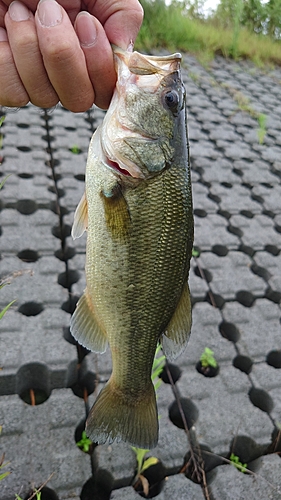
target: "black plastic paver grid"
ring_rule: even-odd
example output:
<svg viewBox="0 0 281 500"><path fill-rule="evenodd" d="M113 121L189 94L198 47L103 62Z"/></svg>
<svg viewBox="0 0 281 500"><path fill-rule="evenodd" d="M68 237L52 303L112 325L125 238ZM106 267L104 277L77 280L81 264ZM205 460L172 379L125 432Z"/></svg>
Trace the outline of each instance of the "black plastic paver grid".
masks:
<svg viewBox="0 0 281 500"><path fill-rule="evenodd" d="M195 245L200 255L191 261L190 285L193 302L193 324L191 340L185 352L176 362L183 372L176 385L182 397L190 399L195 406L192 435L214 453L229 458L232 450L255 474L244 474L224 460L207 475L212 500L281 499L281 445L276 440L281 421L281 348L280 311L281 286L281 70L260 71L248 63L234 63L219 58L206 70L192 56L184 56L183 73L187 91L195 221ZM85 237L72 241L70 234L74 211L84 189L84 173L89 140L104 113L96 109L75 115L59 107L47 113L28 106L16 112L9 109L3 127L2 170L4 175L10 174L1 193L0 273L12 283L0 290L0 309L12 300L17 300L0 323L0 423L3 427L0 443L8 465L0 471L12 471L0 484L0 500L13 500L17 492L24 498L32 485L38 487L54 473L48 484L61 499L79 499L83 486L92 474L90 457L76 447L74 435L77 426L85 418L85 403L77 382L77 348L67 341L70 313L84 288ZM181 467L189 448L185 432L170 422L168 410L174 399L171 387L163 383L158 392L160 423L160 442L153 452L174 475L169 476L157 498L164 500L172 498L201 500L205 495L200 486L181 474L175 474ZM99 447L96 453L99 466L112 474L115 480L110 498L128 500L139 497L131 486L115 489L122 484L115 481L134 476L136 458L129 446L122 443ZM89 354L84 358L79 351L80 375L90 394L94 390L94 372L103 384L110 374L110 353L100 356ZM206 346L212 349L219 364L219 374L213 378L204 377L194 368ZM27 389L36 386L36 404L41 396L46 401L33 407L21 400L32 397ZM266 134L260 143L259 116L262 112L266 117ZM80 154L71 153L73 146L79 146ZM92 404L95 396L91 394L88 401Z"/></svg>

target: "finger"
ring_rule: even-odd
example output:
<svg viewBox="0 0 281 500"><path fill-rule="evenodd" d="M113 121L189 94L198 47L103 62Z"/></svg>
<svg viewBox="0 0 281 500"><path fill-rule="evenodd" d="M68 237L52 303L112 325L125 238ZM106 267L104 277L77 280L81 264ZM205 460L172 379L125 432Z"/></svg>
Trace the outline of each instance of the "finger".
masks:
<svg viewBox="0 0 281 500"><path fill-rule="evenodd" d="M5 27L4 20L5 15L7 11L7 7L4 5L2 1L0 1L0 27Z"/></svg>
<svg viewBox="0 0 281 500"><path fill-rule="evenodd" d="M25 90L17 71L14 62L12 53L9 44L6 30L0 27L0 105L11 107L20 107L26 105L29 101L29 96Z"/></svg>
<svg viewBox="0 0 281 500"><path fill-rule="evenodd" d="M37 36L33 14L28 10L24 4L18 1L14 1L10 6L6 15L5 20L10 46L18 73L25 89L29 96L29 100L34 104L40 107L48 108L54 106L59 100L57 95L50 82L47 74L45 70L38 43Z"/></svg>
<svg viewBox="0 0 281 500"><path fill-rule="evenodd" d="M60 5L66 10L70 18L73 23L78 13L81 9L81 0L59 0ZM30 10L31 10L34 14L36 10L39 2L39 0L22 0L22 3ZM14 0L1 0L0 5L0 20L1 18L1 4L2 4L8 7L12 2Z"/></svg>
<svg viewBox="0 0 281 500"><path fill-rule="evenodd" d="M116 81L116 75L114 65L112 49L105 32L102 26L98 20L87 12L82 12L78 14L75 23L75 27L85 58L90 79L94 88L95 98L95 104L101 108L105 109L108 107Z"/></svg>
<svg viewBox="0 0 281 500"><path fill-rule="evenodd" d="M132 41L134 43L143 19L143 9L138 0L98 0L94 3L94 7L91 7L93 3L92 0L86 0L85 3L89 11L97 17L104 27L105 31L110 42L126 50Z"/></svg>
<svg viewBox="0 0 281 500"><path fill-rule="evenodd" d="M94 101L94 90L88 74L85 58L74 29L68 16L62 7L54 0L41 0L38 6L35 16L36 27L40 50L49 79L57 93L62 104L68 109L74 112L81 112L90 108Z"/></svg>

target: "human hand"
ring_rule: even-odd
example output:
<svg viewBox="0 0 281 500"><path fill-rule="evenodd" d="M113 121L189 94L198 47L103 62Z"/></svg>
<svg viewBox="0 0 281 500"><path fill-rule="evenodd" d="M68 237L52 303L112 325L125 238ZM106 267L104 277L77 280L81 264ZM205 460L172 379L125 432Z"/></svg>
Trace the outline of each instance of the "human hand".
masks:
<svg viewBox="0 0 281 500"><path fill-rule="evenodd" d="M23 1L0 0L0 105L15 107L25 106L30 100L36 106L47 108L54 106L60 101L64 107L74 112L81 112L90 108L93 103L102 108L108 107L116 80L111 42L125 49L135 39L142 21L143 12L138 0L57 0L21 0Z"/></svg>

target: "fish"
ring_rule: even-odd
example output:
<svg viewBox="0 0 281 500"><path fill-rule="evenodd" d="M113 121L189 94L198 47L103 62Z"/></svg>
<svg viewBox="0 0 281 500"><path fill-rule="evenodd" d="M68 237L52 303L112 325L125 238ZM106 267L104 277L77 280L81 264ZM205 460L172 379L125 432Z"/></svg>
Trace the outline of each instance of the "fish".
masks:
<svg viewBox="0 0 281 500"><path fill-rule="evenodd" d="M135 51L113 47L117 81L111 102L103 121L91 139L86 167L85 192L75 212L72 234L74 239L87 232L85 275L86 287L71 318L70 329L73 336L81 345L96 353L103 353L109 344L112 358L112 372L108 381L97 397L89 413L86 424L86 434L95 443L102 444L123 441L139 448L153 449L158 441L159 430L156 397L151 375L155 352L159 341L168 360L175 359L185 348L191 331L191 303L188 278L193 242L193 217L185 89L181 75L181 54L158 56L145 55Z"/></svg>

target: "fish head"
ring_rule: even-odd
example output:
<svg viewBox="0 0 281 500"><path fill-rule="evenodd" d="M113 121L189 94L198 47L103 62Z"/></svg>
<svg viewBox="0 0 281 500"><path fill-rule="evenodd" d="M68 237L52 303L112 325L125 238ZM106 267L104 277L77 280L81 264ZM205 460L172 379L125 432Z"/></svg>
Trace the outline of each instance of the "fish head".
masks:
<svg viewBox="0 0 281 500"><path fill-rule="evenodd" d="M120 175L130 177L136 180L146 179L158 174L171 165L175 155L178 134L185 120L185 89L181 77L180 69L181 55L177 53L165 56L148 56L114 47L114 54L117 73L117 82L113 97L102 126L101 133L101 145L108 166Z"/></svg>

